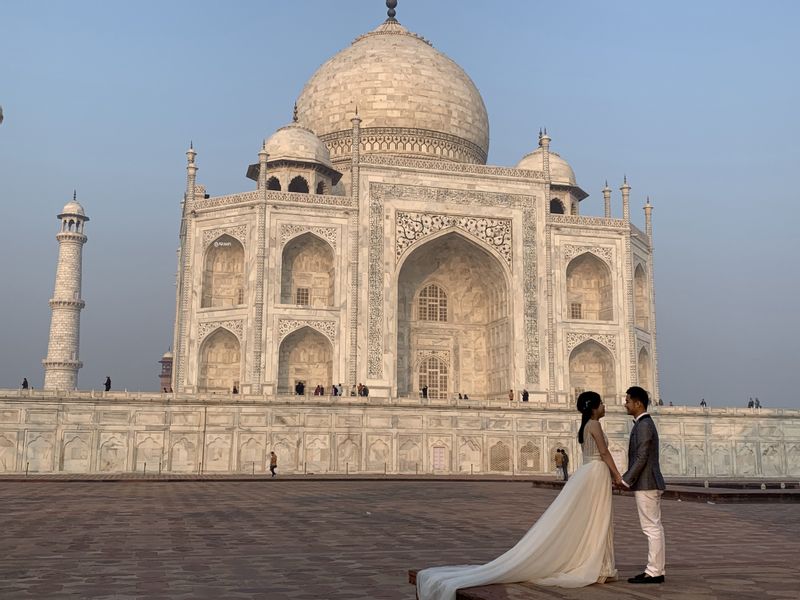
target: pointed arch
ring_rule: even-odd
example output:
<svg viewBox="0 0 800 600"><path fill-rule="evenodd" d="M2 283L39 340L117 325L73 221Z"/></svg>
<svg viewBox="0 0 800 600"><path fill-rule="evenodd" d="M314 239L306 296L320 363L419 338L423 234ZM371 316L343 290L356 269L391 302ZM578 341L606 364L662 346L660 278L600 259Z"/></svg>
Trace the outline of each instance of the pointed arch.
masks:
<svg viewBox="0 0 800 600"><path fill-rule="evenodd" d="M417 292L414 304L417 311L417 319L421 321L448 322L448 318L447 293L444 287L438 282L429 282Z"/></svg>
<svg viewBox="0 0 800 600"><path fill-rule="evenodd" d="M309 188L308 181L303 177L298 175L291 180L288 187L288 192L305 193L309 193Z"/></svg>
<svg viewBox="0 0 800 600"><path fill-rule="evenodd" d="M267 181L267 189L271 191L281 191L281 184L279 179L275 176L271 176Z"/></svg>
<svg viewBox="0 0 800 600"><path fill-rule="evenodd" d="M311 390L317 385L321 385L328 390L333 382L333 348L330 339L318 331L306 325L288 334L280 343L278 355L278 389L280 393L292 393L298 381L303 381L307 390Z"/></svg>
<svg viewBox="0 0 800 600"><path fill-rule="evenodd" d="M281 304L297 304L318 308L333 307L335 287L335 253L330 243L310 231L306 231L292 238L284 245L281 263Z"/></svg>
<svg viewBox="0 0 800 600"><path fill-rule="evenodd" d="M418 389L422 390L423 388L427 387L427 398L436 400L448 398L449 392L450 370L445 362L436 356L430 355L423 358L419 363L417 370Z"/></svg>
<svg viewBox="0 0 800 600"><path fill-rule="evenodd" d="M565 207L562 201L558 198L551 198L550 203L549 210L551 214L565 214Z"/></svg>
<svg viewBox="0 0 800 600"><path fill-rule="evenodd" d="M650 326L650 299L648 278L644 266L640 263L635 267L634 278L634 304L635 322L636 326L647 331Z"/></svg>
<svg viewBox="0 0 800 600"><path fill-rule="evenodd" d="M572 259L567 266L566 272L567 302L565 313L569 319L601 321L613 321L613 290L611 270L603 260L591 252L585 252Z"/></svg>
<svg viewBox="0 0 800 600"><path fill-rule="evenodd" d="M509 446L505 443L501 441L497 441L489 450L489 470L492 471L507 472L512 470L511 464L511 452Z"/></svg>
<svg viewBox="0 0 800 600"><path fill-rule="evenodd" d="M584 391L589 390L595 391L601 395L607 404L616 404L616 373L614 355L604 346L592 339L588 339L574 348L569 357L569 376L570 386L575 398Z"/></svg>
<svg viewBox="0 0 800 600"><path fill-rule="evenodd" d="M398 454L399 462L399 468L400 472L409 473L417 473L423 468L421 448L419 443L412 439L408 439L400 445Z"/></svg>
<svg viewBox="0 0 800 600"><path fill-rule="evenodd" d="M205 253L201 301L201 308L225 308L237 306L244 303L244 249L240 241L225 233L212 242L208 247Z"/></svg>
<svg viewBox="0 0 800 600"><path fill-rule="evenodd" d="M652 370L652 361L647 348L643 346L640 350L637 357L638 377L638 385L652 393L654 389L653 385Z"/></svg>
<svg viewBox="0 0 800 600"><path fill-rule="evenodd" d="M538 445L536 445L531 441L529 441L520 448L520 454L519 467L520 471L529 472L541 472L541 453Z"/></svg>
<svg viewBox="0 0 800 600"><path fill-rule="evenodd" d="M219 327L203 341L199 352L198 391L205 391L227 393L231 392L234 386L240 389L241 369L241 358L240 343L237 337L232 332L225 328Z"/></svg>
<svg viewBox="0 0 800 600"><path fill-rule="evenodd" d="M512 370L511 302L508 263L495 249L460 229L450 228L436 232L409 247L397 263L397 360L395 364L398 396L417 395L420 388L420 373L417 361L420 355L436 348L456 348L449 365L457 365L457 370L448 369L447 388L451 394L462 392L473 398L485 398L508 389ZM427 316L437 316L439 321L420 319L420 309L423 298ZM432 284L439 289L433 301L426 290L433 290Z"/></svg>

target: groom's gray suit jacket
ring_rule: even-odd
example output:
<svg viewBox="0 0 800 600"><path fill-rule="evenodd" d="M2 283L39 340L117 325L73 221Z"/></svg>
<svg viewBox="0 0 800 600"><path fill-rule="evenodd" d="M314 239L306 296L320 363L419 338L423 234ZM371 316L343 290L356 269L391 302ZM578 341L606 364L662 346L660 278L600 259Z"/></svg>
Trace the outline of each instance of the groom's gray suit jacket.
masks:
<svg viewBox="0 0 800 600"><path fill-rule="evenodd" d="M629 484L632 490L665 490L665 483L659 466L659 439L657 430L654 422L650 415L646 413L635 423L630 435L628 457L628 469L622 477L625 482Z"/></svg>

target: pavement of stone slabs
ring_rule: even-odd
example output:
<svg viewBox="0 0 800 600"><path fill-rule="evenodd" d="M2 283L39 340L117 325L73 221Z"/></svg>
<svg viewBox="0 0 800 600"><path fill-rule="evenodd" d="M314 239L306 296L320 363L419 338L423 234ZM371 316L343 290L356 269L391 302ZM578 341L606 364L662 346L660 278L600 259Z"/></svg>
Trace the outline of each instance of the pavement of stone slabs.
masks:
<svg viewBox="0 0 800 600"><path fill-rule="evenodd" d="M1 599L109 598L352 600L414 599L414 588L408 584L408 569L428 566L487 562L507 549L523 534L556 496L556 490L534 488L525 482L222 480L216 481L21 482L0 480L0 595ZM527 586L493 586L475 591L483 598L518 600L538 598L595 599L689 599L800 598L800 504L716 504L664 501L663 511L668 545L667 583L662 586L633 586L623 581L573 590ZM632 496L614 496L617 565L623 577L641 572L646 551Z"/></svg>

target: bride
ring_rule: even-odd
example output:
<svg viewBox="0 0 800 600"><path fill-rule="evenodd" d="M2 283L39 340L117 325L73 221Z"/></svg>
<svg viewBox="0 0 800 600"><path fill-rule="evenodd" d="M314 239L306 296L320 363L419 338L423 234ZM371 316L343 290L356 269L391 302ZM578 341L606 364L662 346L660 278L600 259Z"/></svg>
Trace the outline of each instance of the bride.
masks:
<svg viewBox="0 0 800 600"><path fill-rule="evenodd" d="M607 439L599 423L606 411L599 393L587 391L579 395L576 405L582 416L578 437L583 452L583 464L569 480L551 505L515 546L494 560L484 565L437 567L421 570L417 575L417 591L419 600L455 600L457 589L499 583L530 582L545 586L580 587L616 578L613 544L612 503L612 481L619 485L621 476L608 449Z"/></svg>

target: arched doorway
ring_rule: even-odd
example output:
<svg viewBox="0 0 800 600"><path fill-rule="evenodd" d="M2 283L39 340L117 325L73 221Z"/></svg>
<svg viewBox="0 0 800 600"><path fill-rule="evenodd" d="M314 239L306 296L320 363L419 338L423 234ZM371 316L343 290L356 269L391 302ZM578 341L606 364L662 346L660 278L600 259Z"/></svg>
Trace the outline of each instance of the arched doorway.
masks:
<svg viewBox="0 0 800 600"><path fill-rule="evenodd" d="M614 359L610 351L600 344L593 340L587 340L576 347L571 353L569 359L569 368L570 386L575 398L583 391L591 390L599 393L607 404L616 404L616 381Z"/></svg>
<svg viewBox="0 0 800 600"><path fill-rule="evenodd" d="M637 265L634 275L635 315L635 322L637 327L645 330L649 329L650 319L650 309L649 288L646 274L642 265Z"/></svg>
<svg viewBox="0 0 800 600"><path fill-rule="evenodd" d="M283 249L281 277L281 303L302 305L317 308L333 307L335 278L334 255L333 250L329 244L310 232L306 232L289 241Z"/></svg>
<svg viewBox="0 0 800 600"><path fill-rule="evenodd" d="M613 319L613 290L611 278L611 272L608 266L596 256L590 253L584 253L573 259L566 268L567 282L567 299L566 314L568 319L609 321Z"/></svg>
<svg viewBox="0 0 800 600"><path fill-rule="evenodd" d="M203 342L200 353L200 360L198 384L198 391L231 392L234 386L239 387L241 369L240 348L239 342L235 335L226 329L219 328Z"/></svg>
<svg viewBox="0 0 800 600"><path fill-rule="evenodd" d="M311 393L317 385L323 385L327 394L332 383L333 357L333 349L330 340L325 336L316 330L306 326L295 331L286 336L280 345L278 371L278 387L279 393L293 393L297 382L302 381L307 392Z"/></svg>
<svg viewBox="0 0 800 600"><path fill-rule="evenodd" d="M443 399L461 393L473 398L481 398L504 393L510 386L513 357L507 272L498 258L487 249L459 232L451 230L420 244L404 260L398 277L397 332L397 392L399 396L417 396L422 383L427 383L429 397ZM436 372L437 386L430 385L432 369ZM442 384L444 374L446 386Z"/></svg>
<svg viewBox="0 0 800 600"><path fill-rule="evenodd" d="M221 308L236 306L244 303L244 248L239 241L228 235L223 235L214 241L207 250L204 263L201 303L202 308L214 307Z"/></svg>
<svg viewBox="0 0 800 600"><path fill-rule="evenodd" d="M646 348L642 347L639 352L638 357L638 385L646 389L651 396L651 400L658 400L652 397L654 392L652 376L652 365L650 355Z"/></svg>

